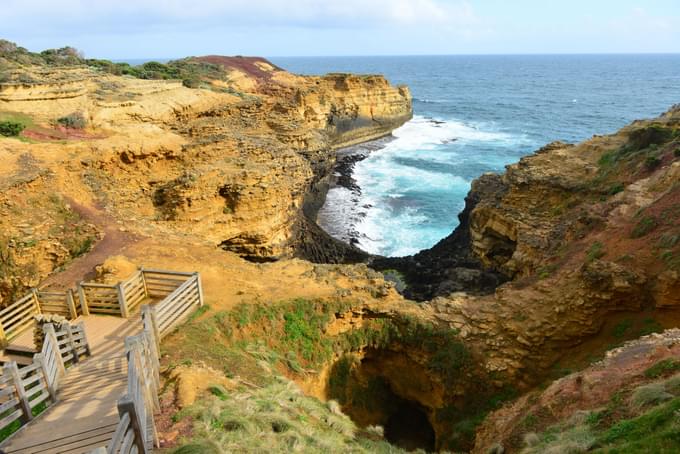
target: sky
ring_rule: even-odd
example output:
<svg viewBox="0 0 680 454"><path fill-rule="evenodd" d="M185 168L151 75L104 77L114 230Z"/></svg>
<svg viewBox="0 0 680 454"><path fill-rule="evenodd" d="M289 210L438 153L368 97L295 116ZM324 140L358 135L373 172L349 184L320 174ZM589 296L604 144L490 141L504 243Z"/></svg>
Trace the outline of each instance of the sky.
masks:
<svg viewBox="0 0 680 454"><path fill-rule="evenodd" d="M87 57L115 59L156 58L174 58L192 55L328 56L391 55L607 53L680 53L680 0L298 0L0 0L0 36L34 51L70 45L82 51Z"/></svg>

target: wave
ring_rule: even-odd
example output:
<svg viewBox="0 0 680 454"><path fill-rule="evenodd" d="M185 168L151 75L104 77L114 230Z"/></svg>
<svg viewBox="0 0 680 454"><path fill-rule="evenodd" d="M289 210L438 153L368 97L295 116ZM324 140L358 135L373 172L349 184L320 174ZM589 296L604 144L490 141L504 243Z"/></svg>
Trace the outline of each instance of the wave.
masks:
<svg viewBox="0 0 680 454"><path fill-rule="evenodd" d="M352 176L361 191L351 191L344 188L333 188L328 193L326 203L319 214L319 222L331 235L342 240L355 242L363 249L370 253L392 256L409 255L431 246L448 234L457 224L457 214L462 207L472 179L490 168L500 168L510 160L503 151L523 141L523 137L494 130L485 126L416 115L411 121L394 131L392 140L381 143L379 149L367 145L364 149L368 157L355 164Z"/></svg>

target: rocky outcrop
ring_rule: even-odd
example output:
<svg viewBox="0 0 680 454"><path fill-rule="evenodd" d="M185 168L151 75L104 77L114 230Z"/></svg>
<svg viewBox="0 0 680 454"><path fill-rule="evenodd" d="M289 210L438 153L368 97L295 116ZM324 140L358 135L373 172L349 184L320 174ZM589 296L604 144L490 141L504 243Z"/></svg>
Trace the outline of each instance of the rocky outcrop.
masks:
<svg viewBox="0 0 680 454"><path fill-rule="evenodd" d="M680 353L680 330L674 329L658 334L649 335L608 352L604 359L582 370L555 381L545 389L532 392L490 415L478 430L473 453L484 454L501 450L506 453L525 452L524 447L532 452L584 452L597 443L597 432L604 432L620 420L631 419L648 409L636 403L630 396L641 389L661 389L659 402L671 399L673 395L663 392L663 378L671 376L677 369L677 358ZM540 444L539 433L551 431L553 435L548 439L560 446L532 446ZM582 434L580 439L570 439L565 434L577 426ZM645 435L654 437L653 431L661 429L660 424L655 424ZM654 448L642 444L652 452ZM668 389L677 395L677 389ZM677 382L677 377L670 379Z"/></svg>
<svg viewBox="0 0 680 454"><path fill-rule="evenodd" d="M503 175L485 175L474 182L458 230L433 248L406 260L424 271L422 284L416 271L406 278L416 279L414 293L423 289L431 294L446 295L426 303L442 320L461 331L461 336L485 353L487 371L494 371L521 388L530 386L545 378L556 363L572 355L586 344L594 351L611 342L605 329L615 313L626 313L632 320L653 319L661 326L672 327L676 305L678 261L678 221L680 214L680 173L678 129L680 110L675 108L656 120L635 123L612 136L596 137L577 146L552 144L508 167ZM511 280L497 288L493 294L451 293L452 290L479 290L479 279L486 274ZM656 144L640 143L637 138L649 136L654 131Z"/></svg>

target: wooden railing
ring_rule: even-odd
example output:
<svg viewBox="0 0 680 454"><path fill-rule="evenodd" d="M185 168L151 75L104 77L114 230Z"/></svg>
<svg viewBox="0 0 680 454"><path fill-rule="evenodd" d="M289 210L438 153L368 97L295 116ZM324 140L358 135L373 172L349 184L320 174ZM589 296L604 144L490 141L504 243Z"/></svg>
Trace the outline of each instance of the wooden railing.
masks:
<svg viewBox="0 0 680 454"><path fill-rule="evenodd" d="M68 319L72 320L78 317L79 313L78 308L75 303L72 290L68 290L64 292L50 292L39 290L33 290L38 302L38 304L42 313L60 315Z"/></svg>
<svg viewBox="0 0 680 454"><path fill-rule="evenodd" d="M6 344L34 325L34 315L43 313L61 315L71 320L76 319L79 315L102 314L119 315L126 318L132 314L146 298L165 298L164 302L182 286L192 295L180 294L171 301L167 301L168 310L162 309L159 314L163 331L167 330L167 321L174 319L175 311L191 310L191 307L184 304L184 299L188 297L195 299L200 290L200 280L191 281L195 273L168 271L142 268L126 280L113 284L92 283L80 282L77 287L79 305L75 302L73 289L62 292L50 292L34 289L27 295L0 311L0 344Z"/></svg>
<svg viewBox="0 0 680 454"><path fill-rule="evenodd" d="M203 296L201 282L199 273L180 273L160 271L148 271L153 273L177 276L171 280L178 280L184 277L184 281L167 295L162 301L153 306L145 305L141 307L143 327L140 334L127 337L125 342L128 361L128 377L127 392L117 403L118 411L120 419L114 435L106 448L100 448L92 453L122 454L139 453L150 453L154 445L159 446L153 415L160 408L158 397L160 386L160 342L162 337L187 318L194 310L203 305Z"/></svg>
<svg viewBox="0 0 680 454"><path fill-rule="evenodd" d="M196 309L202 305L203 299L202 289L199 274L195 273L159 303L149 308L149 312L156 325L159 338L161 338L169 332L176 326L181 323Z"/></svg>
<svg viewBox="0 0 680 454"><path fill-rule="evenodd" d="M71 320L77 318L79 314L75 305L72 291L68 290L64 292L47 292L35 289L32 289L27 295L0 311L0 344L6 344L17 337L26 330L31 329L34 325L34 315L43 314L54 314L61 315Z"/></svg>
<svg viewBox="0 0 680 454"><path fill-rule="evenodd" d="M80 282L78 286L79 297L83 308L84 315L88 315L97 313L102 314L121 315L119 292L116 285Z"/></svg>
<svg viewBox="0 0 680 454"><path fill-rule="evenodd" d="M51 324L44 325L44 341L40 352L34 355L33 362L29 365L19 368L16 362L12 361L3 367L0 382L0 431L4 431L10 426L15 426L8 431L13 432L22 425L32 420L39 406L47 407L55 402L60 380L65 373L66 368L78 362L83 355L90 355L90 350L82 323L75 325L67 324L57 332Z"/></svg>
<svg viewBox="0 0 680 454"><path fill-rule="evenodd" d="M7 307L0 311L0 336L5 343L15 338L24 331L33 327L35 314L40 314L41 310L35 292L30 293Z"/></svg>

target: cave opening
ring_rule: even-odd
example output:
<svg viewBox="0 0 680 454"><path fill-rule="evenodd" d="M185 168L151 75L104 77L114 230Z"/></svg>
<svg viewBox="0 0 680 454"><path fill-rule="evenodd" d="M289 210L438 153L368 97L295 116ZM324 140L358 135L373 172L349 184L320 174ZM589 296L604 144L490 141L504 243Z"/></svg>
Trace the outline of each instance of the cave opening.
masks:
<svg viewBox="0 0 680 454"><path fill-rule="evenodd" d="M408 451L421 450L427 452L437 452L437 434L431 420L433 409L426 403L430 389L429 379L406 356L392 352L370 349L359 354L345 355L334 364L329 375L329 398L337 400L341 405L342 409L360 428L381 427L383 439L391 444ZM410 370L412 374L403 374L404 369Z"/></svg>
<svg viewBox="0 0 680 454"><path fill-rule="evenodd" d="M413 402L404 400L398 404L396 409L388 418L384 428L384 436L386 440L392 444L408 451L414 451L420 449L430 452L435 451L436 441L435 431L429 421L426 414L421 407Z"/></svg>

